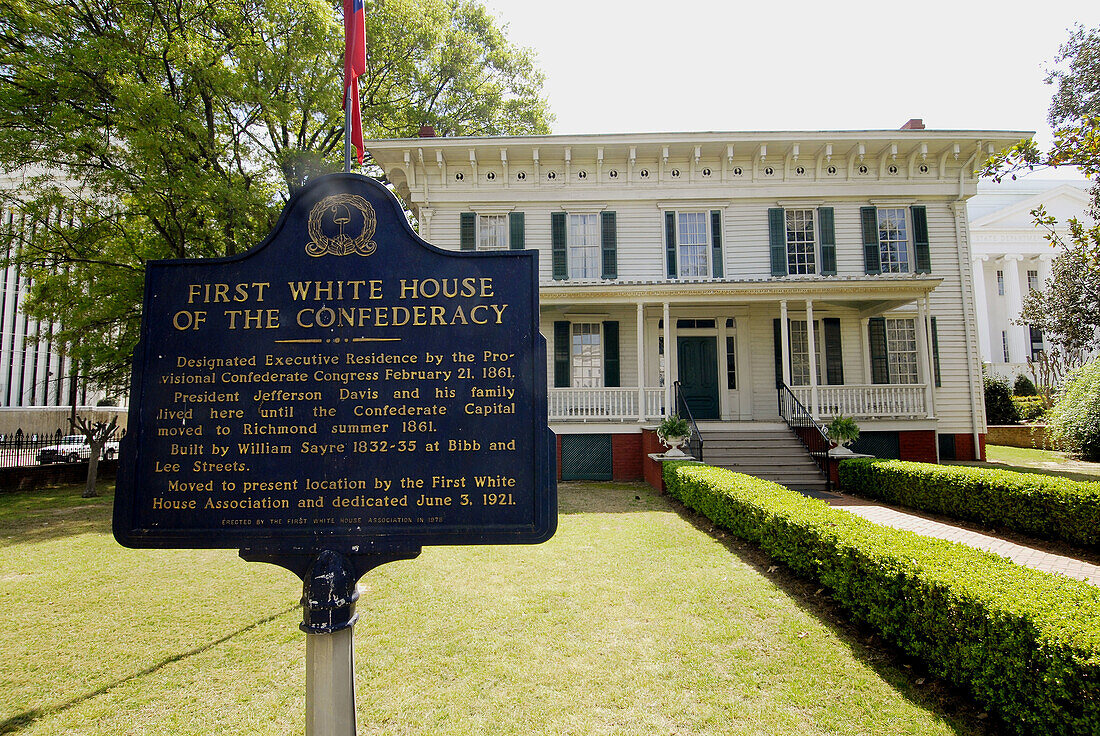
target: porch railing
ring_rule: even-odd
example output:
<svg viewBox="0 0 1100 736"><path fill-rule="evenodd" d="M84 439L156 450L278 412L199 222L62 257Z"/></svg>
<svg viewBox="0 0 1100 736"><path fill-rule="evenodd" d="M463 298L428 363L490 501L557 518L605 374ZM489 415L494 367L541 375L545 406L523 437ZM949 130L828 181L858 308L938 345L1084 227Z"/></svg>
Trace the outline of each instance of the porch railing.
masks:
<svg viewBox="0 0 1100 736"><path fill-rule="evenodd" d="M859 418L885 417L898 418L923 418L928 416L926 401L926 386L922 384L890 385L878 384L858 384L841 386L823 385L817 387L817 408L816 415L820 418L841 415ZM789 389L801 405L812 411L812 389L808 386L799 386Z"/></svg>
<svg viewBox="0 0 1100 736"><path fill-rule="evenodd" d="M830 444L822 425L815 420L790 387L781 384L778 389L779 411L781 417L806 448L826 478L828 492L832 490L831 481L828 464L828 455Z"/></svg>
<svg viewBox="0 0 1100 736"><path fill-rule="evenodd" d="M699 429L681 389L681 385L679 381L675 381L673 385L675 397L676 413L682 418L686 419L691 429L691 434L687 443L688 454L697 459L702 460L703 440Z"/></svg>
<svg viewBox="0 0 1100 736"><path fill-rule="evenodd" d="M664 388L641 388L642 406L639 412L639 388L635 387L619 388L550 388L548 394L548 411L550 420L563 421L640 421L660 420L664 415Z"/></svg>

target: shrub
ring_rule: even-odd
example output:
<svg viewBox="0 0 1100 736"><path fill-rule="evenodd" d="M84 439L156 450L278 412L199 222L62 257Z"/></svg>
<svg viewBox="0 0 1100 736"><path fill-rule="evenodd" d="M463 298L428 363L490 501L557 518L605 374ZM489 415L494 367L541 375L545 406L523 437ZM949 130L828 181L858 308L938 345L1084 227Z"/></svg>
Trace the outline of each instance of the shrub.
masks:
<svg viewBox="0 0 1100 736"><path fill-rule="evenodd" d="M1038 392L1036 387L1032 380L1025 375L1020 375L1016 376L1013 386L1013 395L1019 397L1028 397L1037 396Z"/></svg>
<svg viewBox="0 0 1100 736"><path fill-rule="evenodd" d="M1041 418L1045 411L1044 403L1042 398L1037 396L1013 396L1011 400L1016 409L1017 414L1022 421L1029 422L1037 420Z"/></svg>
<svg viewBox="0 0 1100 736"><path fill-rule="evenodd" d="M1012 396L1006 379L985 375L984 380L984 391L987 422L991 424L1015 424L1020 421L1015 407L1012 402Z"/></svg>
<svg viewBox="0 0 1100 736"><path fill-rule="evenodd" d="M1088 483L1050 476L1004 470L888 460L853 459L842 462L839 469L839 479L841 487L868 498L1018 532L1045 539L1059 540L1085 546L1100 547L1100 483Z"/></svg>
<svg viewBox="0 0 1100 736"><path fill-rule="evenodd" d="M1024 568L987 552L880 526L773 483L696 463L666 463L663 474L669 493L722 527L754 543L798 573L819 580L839 603L904 651L925 661L933 673L969 689L978 701L1000 715L1006 730L1019 734L1100 734L1100 589L1081 582Z"/></svg>
<svg viewBox="0 0 1100 736"><path fill-rule="evenodd" d="M1047 414L1048 433L1052 441L1061 448L1078 454L1089 460L1100 461L1100 359L1089 363L1067 376L1057 400Z"/></svg>

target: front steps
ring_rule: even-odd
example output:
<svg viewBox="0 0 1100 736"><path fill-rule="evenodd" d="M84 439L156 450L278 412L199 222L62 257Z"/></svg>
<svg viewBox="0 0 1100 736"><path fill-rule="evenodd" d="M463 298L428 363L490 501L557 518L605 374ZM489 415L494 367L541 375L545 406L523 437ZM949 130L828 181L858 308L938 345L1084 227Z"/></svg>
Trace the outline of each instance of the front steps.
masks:
<svg viewBox="0 0 1100 736"><path fill-rule="evenodd" d="M829 488L824 474L793 432L784 424L768 424L744 423L731 428L729 424L712 426L721 428L699 428L703 440L702 461L708 464L772 481L796 490L825 491Z"/></svg>

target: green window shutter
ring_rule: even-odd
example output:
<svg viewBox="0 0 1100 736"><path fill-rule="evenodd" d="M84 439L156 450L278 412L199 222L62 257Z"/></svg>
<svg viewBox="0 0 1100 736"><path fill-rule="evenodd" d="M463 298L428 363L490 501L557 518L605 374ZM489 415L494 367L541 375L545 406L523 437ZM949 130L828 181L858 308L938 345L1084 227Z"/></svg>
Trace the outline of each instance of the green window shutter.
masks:
<svg viewBox="0 0 1100 736"><path fill-rule="evenodd" d="M509 246L511 250L521 250L525 248L525 217L523 212L513 212L509 214Z"/></svg>
<svg viewBox="0 0 1100 736"><path fill-rule="evenodd" d="M817 211L820 231L821 251L821 275L836 275L837 271L834 216L834 211L832 207L819 207Z"/></svg>
<svg viewBox="0 0 1100 736"><path fill-rule="evenodd" d="M931 333L933 360L934 376L935 387L941 387L941 379L940 360L938 339L937 324L937 318L933 315L930 320L931 324Z"/></svg>
<svg viewBox="0 0 1100 736"><path fill-rule="evenodd" d="M774 356L775 384L777 388L781 388L783 384L782 350L781 343L782 337L781 324L781 320L777 318L773 320L773 340Z"/></svg>
<svg viewBox="0 0 1100 736"><path fill-rule="evenodd" d="M554 387L570 387L570 323L566 321L554 321Z"/></svg>
<svg viewBox="0 0 1100 736"><path fill-rule="evenodd" d="M869 339L869 346L871 357L872 383L877 384L890 384L885 318L871 318L868 325Z"/></svg>
<svg viewBox="0 0 1100 736"><path fill-rule="evenodd" d="M619 323L615 321L604 321L603 325L604 387L620 387L620 379Z"/></svg>
<svg viewBox="0 0 1100 736"><path fill-rule="evenodd" d="M667 268L667 278L672 279L677 278L676 239L676 212L667 211L665 215L666 258Z"/></svg>
<svg viewBox="0 0 1100 736"><path fill-rule="evenodd" d="M567 279L568 275L566 259L566 212L552 212L551 217L552 271L553 279L558 280Z"/></svg>
<svg viewBox="0 0 1100 736"><path fill-rule="evenodd" d="M931 273L930 250L928 232L926 206L911 206L911 215L913 232L915 273Z"/></svg>
<svg viewBox="0 0 1100 736"><path fill-rule="evenodd" d="M864 250L865 274L876 274L881 273L880 246L878 227L877 207L860 207Z"/></svg>
<svg viewBox="0 0 1100 736"><path fill-rule="evenodd" d="M601 237L602 279L617 279L617 217L615 211L606 211L601 213Z"/></svg>
<svg viewBox="0 0 1100 736"><path fill-rule="evenodd" d="M723 275L722 234L722 218L720 210L714 210L710 211L711 221L712 247L712 276L720 279Z"/></svg>
<svg viewBox="0 0 1100 736"><path fill-rule="evenodd" d="M783 208L769 208L768 212L771 270L772 276L784 276L788 274L787 261L786 230L785 212Z"/></svg>
<svg viewBox="0 0 1100 736"><path fill-rule="evenodd" d="M460 249L464 251L476 250L476 214L472 212L464 212L460 214Z"/></svg>
<svg viewBox="0 0 1100 736"><path fill-rule="evenodd" d="M823 318L825 362L826 366L826 385L843 385L844 381L843 372L843 361L841 339L840 322L838 318Z"/></svg>

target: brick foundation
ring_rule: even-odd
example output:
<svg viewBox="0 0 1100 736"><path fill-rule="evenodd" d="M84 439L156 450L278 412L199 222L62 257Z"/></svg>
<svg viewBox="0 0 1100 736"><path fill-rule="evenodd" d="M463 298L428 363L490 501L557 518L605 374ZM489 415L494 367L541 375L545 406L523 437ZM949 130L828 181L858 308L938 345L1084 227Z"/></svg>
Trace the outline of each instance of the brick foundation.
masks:
<svg viewBox="0 0 1100 736"><path fill-rule="evenodd" d="M652 487L662 492L665 490L663 479L662 463L656 461L650 458L649 454L662 453L665 448L659 441L655 430L643 429L641 435L641 459L643 467L645 481Z"/></svg>
<svg viewBox="0 0 1100 736"><path fill-rule="evenodd" d="M922 430L918 431L898 431L899 449L899 460L932 463L937 463L937 436L934 430Z"/></svg>
<svg viewBox="0 0 1100 736"><path fill-rule="evenodd" d="M983 461L986 460L985 443L985 434L979 434L979 446L980 454L978 458L975 458L973 437L970 433L965 434L955 434L956 459L961 460L970 460L979 459Z"/></svg>
<svg viewBox="0 0 1100 736"><path fill-rule="evenodd" d="M613 481L632 481L644 479L644 473L642 465L642 449L643 443L641 434L612 434L612 467Z"/></svg>

